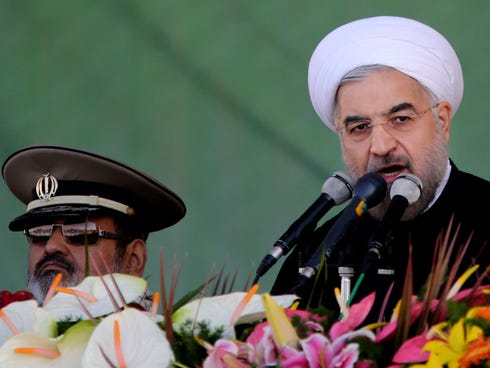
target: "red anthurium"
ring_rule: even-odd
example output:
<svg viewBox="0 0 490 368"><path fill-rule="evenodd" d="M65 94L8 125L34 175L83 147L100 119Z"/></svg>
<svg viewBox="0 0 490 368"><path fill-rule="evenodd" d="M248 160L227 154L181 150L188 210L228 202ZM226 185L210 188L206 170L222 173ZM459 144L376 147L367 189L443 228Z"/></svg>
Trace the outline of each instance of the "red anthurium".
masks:
<svg viewBox="0 0 490 368"><path fill-rule="evenodd" d="M2 308L13 302L22 301L33 299L33 295L29 292L24 290L18 291L12 294L10 291L4 290L5 291L0 291L0 308Z"/></svg>

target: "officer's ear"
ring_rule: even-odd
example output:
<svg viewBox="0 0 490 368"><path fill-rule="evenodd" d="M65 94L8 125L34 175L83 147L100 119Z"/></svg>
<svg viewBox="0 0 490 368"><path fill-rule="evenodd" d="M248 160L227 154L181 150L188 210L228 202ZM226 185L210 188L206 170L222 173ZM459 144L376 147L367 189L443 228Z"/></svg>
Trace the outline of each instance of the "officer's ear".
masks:
<svg viewBox="0 0 490 368"><path fill-rule="evenodd" d="M147 259L147 246L145 241L141 239L135 239L127 244L124 258L124 262L123 271L131 275L142 277L143 275Z"/></svg>

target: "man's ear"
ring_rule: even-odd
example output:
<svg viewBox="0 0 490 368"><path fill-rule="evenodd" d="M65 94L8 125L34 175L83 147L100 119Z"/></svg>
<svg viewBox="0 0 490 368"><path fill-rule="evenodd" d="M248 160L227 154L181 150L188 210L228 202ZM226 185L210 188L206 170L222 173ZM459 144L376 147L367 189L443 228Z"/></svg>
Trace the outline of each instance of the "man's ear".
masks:
<svg viewBox="0 0 490 368"><path fill-rule="evenodd" d="M446 136L446 141L449 141L450 137L450 132L451 116L452 108L448 101L441 101L438 106L438 116L439 122L441 125L445 138Z"/></svg>
<svg viewBox="0 0 490 368"><path fill-rule="evenodd" d="M135 239L129 243L126 248L125 257L124 256L126 266L124 269L128 274L141 277L144 272L147 259L147 246L145 241L141 239Z"/></svg>

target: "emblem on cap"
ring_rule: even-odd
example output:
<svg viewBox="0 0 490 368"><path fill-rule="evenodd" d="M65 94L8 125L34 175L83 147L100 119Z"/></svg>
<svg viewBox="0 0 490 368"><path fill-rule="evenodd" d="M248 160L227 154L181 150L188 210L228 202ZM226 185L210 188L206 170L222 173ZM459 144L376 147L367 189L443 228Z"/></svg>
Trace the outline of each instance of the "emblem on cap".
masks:
<svg viewBox="0 0 490 368"><path fill-rule="evenodd" d="M49 173L43 174L41 178L37 181L36 186L36 191L38 198L44 201L48 201L50 198L54 196L58 188L58 182L56 178Z"/></svg>

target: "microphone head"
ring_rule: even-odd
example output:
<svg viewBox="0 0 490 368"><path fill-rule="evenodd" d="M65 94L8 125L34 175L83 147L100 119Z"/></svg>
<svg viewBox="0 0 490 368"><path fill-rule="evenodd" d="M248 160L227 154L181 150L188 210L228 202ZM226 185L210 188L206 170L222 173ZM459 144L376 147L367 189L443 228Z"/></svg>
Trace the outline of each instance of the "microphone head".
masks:
<svg viewBox="0 0 490 368"><path fill-rule="evenodd" d="M422 193L423 186L420 180L417 176L410 174L399 174L393 182L391 186L390 193L390 197L392 200L394 196L398 195L403 197L407 199L409 205L417 201Z"/></svg>
<svg viewBox="0 0 490 368"><path fill-rule="evenodd" d="M342 204L343 203L352 197L353 193L354 181L346 174L339 171L335 171L324 183L322 189L322 193L324 193L331 197L336 205Z"/></svg>
<svg viewBox="0 0 490 368"><path fill-rule="evenodd" d="M373 207L381 202L385 196L387 191L387 186L386 182L382 176L373 172L368 172L368 173L359 178L354 188L354 196L359 198L363 200L366 204L367 208Z"/></svg>

